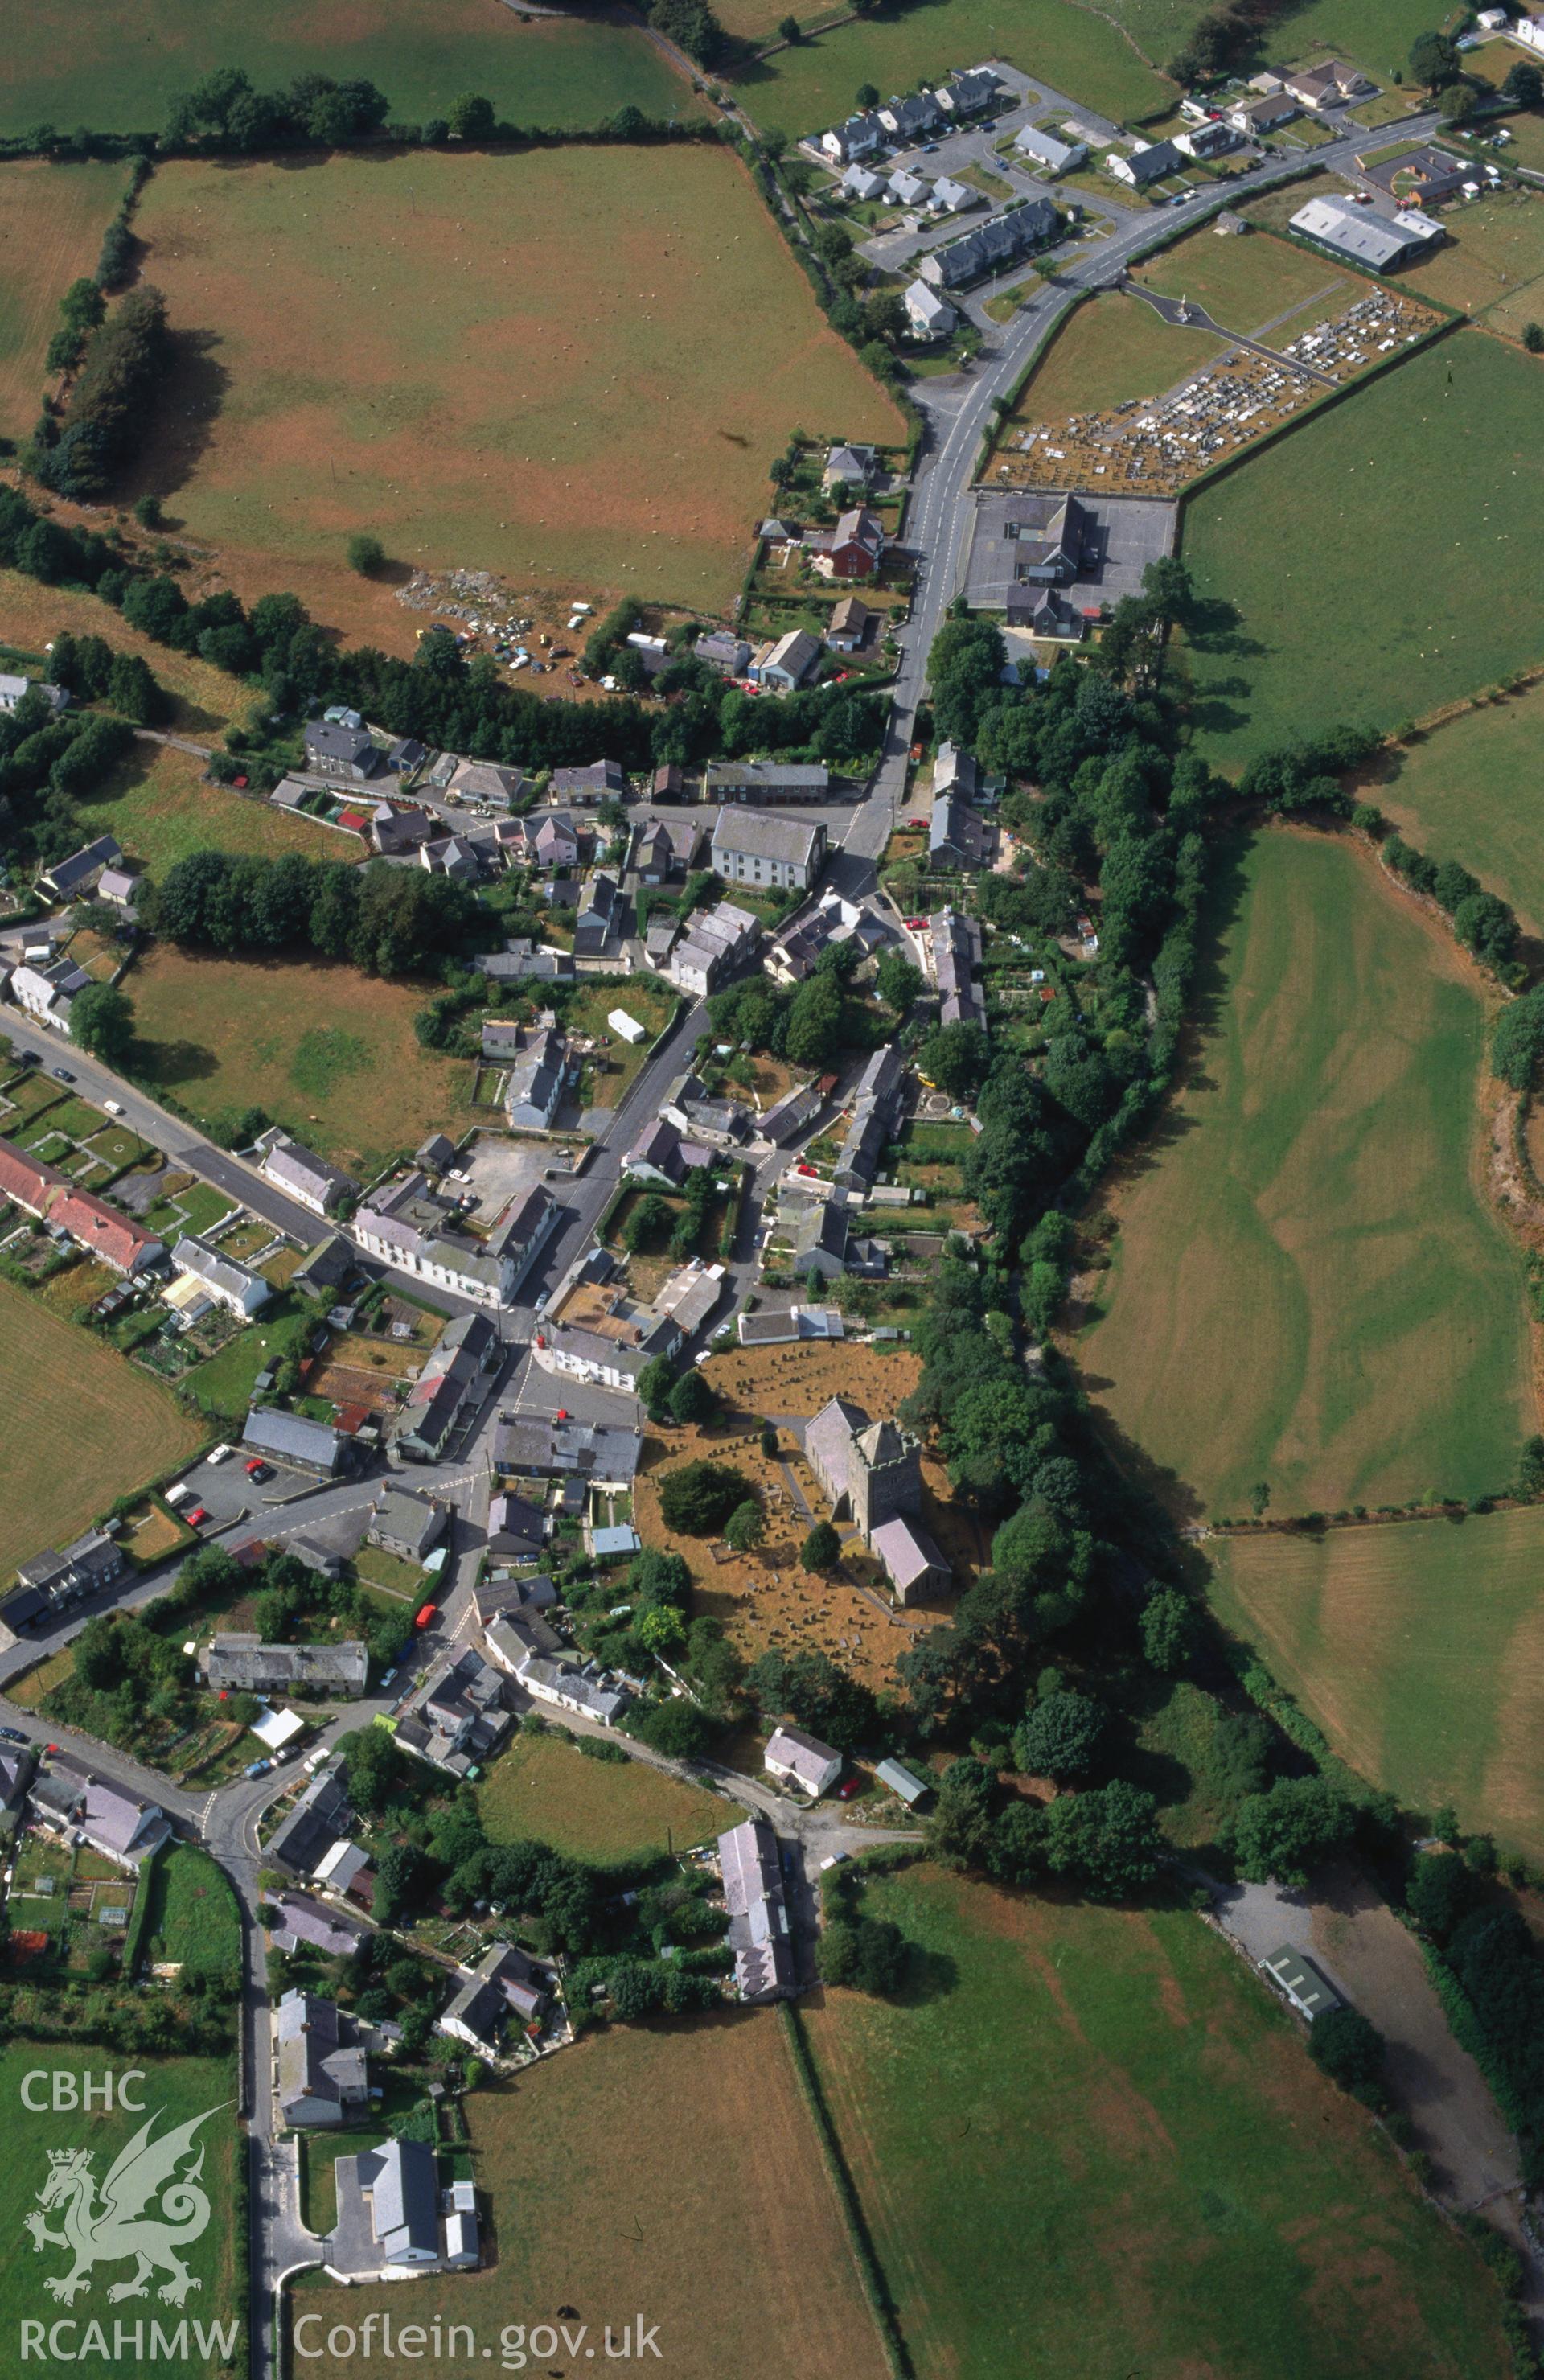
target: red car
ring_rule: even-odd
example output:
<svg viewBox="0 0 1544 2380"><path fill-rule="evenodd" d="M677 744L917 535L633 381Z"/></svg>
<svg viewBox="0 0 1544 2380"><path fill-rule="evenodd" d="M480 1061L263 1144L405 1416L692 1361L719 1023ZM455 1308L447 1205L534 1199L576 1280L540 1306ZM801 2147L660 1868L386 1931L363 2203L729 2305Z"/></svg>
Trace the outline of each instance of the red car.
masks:
<svg viewBox="0 0 1544 2380"><path fill-rule="evenodd" d="M273 1466L261 1459L253 1458L247 1461L244 1467L248 1475L255 1481L261 1482L273 1476Z"/></svg>
<svg viewBox="0 0 1544 2380"><path fill-rule="evenodd" d="M416 1616L414 1625L417 1630L424 1630L432 1624L437 1614L437 1606L430 1601L420 1608Z"/></svg>
<svg viewBox="0 0 1544 2380"><path fill-rule="evenodd" d="M913 931L925 929L926 921L920 917L907 918L904 921L907 929Z"/></svg>
<svg viewBox="0 0 1544 2380"><path fill-rule="evenodd" d="M839 1790L839 1798L845 1801L851 1801L862 1789L864 1781L861 1776L856 1775L844 1781Z"/></svg>
<svg viewBox="0 0 1544 2380"><path fill-rule="evenodd" d="M189 1526L196 1528L209 1522L212 1516L206 1508L198 1505L186 1516Z"/></svg>

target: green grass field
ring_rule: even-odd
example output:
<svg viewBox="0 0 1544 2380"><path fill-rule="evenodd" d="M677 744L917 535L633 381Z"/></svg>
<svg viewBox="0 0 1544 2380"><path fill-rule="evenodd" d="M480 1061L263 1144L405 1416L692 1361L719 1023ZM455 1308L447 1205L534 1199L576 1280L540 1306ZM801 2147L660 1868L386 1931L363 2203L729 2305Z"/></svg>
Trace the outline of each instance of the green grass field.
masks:
<svg viewBox="0 0 1544 2380"><path fill-rule="evenodd" d="M74 279L94 273L103 235L127 188L128 165L123 162L85 161L68 165L25 160L0 164L0 433L14 439L30 434L47 386L44 365L46 348L58 324L58 301ZM7 638L15 634L7 619L0 621Z"/></svg>
<svg viewBox="0 0 1544 2380"><path fill-rule="evenodd" d="M1364 791L1410 839L1440 858L1454 857L1513 905L1529 933L1544 936L1544 686L1531 686L1521 693L1460 714L1408 747L1398 747L1369 773Z"/></svg>
<svg viewBox="0 0 1544 2380"><path fill-rule="evenodd" d="M1368 285L1356 276L1339 271L1328 261L1259 231L1244 237L1219 239L1209 228L1193 234L1134 270L1134 277L1161 293L1190 299L1230 331L1258 337L1267 325L1323 298L1337 294L1346 307ZM1296 323L1283 324L1281 342L1296 334Z"/></svg>
<svg viewBox="0 0 1544 2380"><path fill-rule="evenodd" d="M191 1844L176 1844L156 1860L150 1879L151 1902L144 1936L149 1954L153 1960L187 1963L201 1972L239 1971L242 1941L238 1905L227 1878L213 1860Z"/></svg>
<svg viewBox="0 0 1544 2380"><path fill-rule="evenodd" d="M1344 1757L1371 1780L1427 1814L1451 1801L1467 1829L1486 1831L1536 1860L1544 1855L1544 1779L1537 1755L1544 1712L1544 1617L1538 1588L1544 1560L1544 1509L1532 1507L1481 1516L1333 1530L1313 1537L1272 1534L1211 1542L1211 1598L1223 1621L1252 1645Z"/></svg>
<svg viewBox="0 0 1544 2380"><path fill-rule="evenodd" d="M1445 210L1442 222L1448 237L1403 277L1410 292L1463 310L1488 330L1519 342L1527 324L1544 315L1544 196L1514 189Z"/></svg>
<svg viewBox="0 0 1544 2380"><path fill-rule="evenodd" d="M137 220L153 277L191 342L142 464L142 479L236 576L314 592L307 572L334 573L353 530L378 534L393 565L488 567L524 584L638 593L713 608L738 587L772 457L799 423L819 434L890 439L899 431L894 406L819 314L809 287L741 164L720 149L597 147L497 154L340 155L305 166L172 164L147 186Z"/></svg>
<svg viewBox="0 0 1544 2380"><path fill-rule="evenodd" d="M174 698L173 729L201 740L214 741L232 722L245 715L254 698L241 683L196 657L177 653L130 627L117 612L92 593L48 586L9 569L0 569L0 627L10 645L39 657L60 632L104 637L115 652L134 653L148 662L161 686Z"/></svg>
<svg viewBox="0 0 1544 2380"><path fill-rule="evenodd" d="M621 26L521 21L493 0L374 0L364 9L353 0L267 0L255 11L227 0L97 0L85 11L69 0L30 0L12 27L0 103L0 134L15 135L43 122L114 132L159 131L171 100L217 67L239 67L260 90L286 87L304 72L372 80L390 99L394 121L446 114L456 96L469 90L490 96L500 116L520 125L565 128L589 126L630 103L651 115L695 106L690 91L638 30Z"/></svg>
<svg viewBox="0 0 1544 2380"><path fill-rule="evenodd" d="M218 1133L254 1104L352 1170L374 1167L398 1148L415 1147L431 1130L462 1127L467 1071L419 1047L411 1019L428 996L426 987L364 977L344 965L296 960L256 961L185 953L169 944L156 944L125 981L136 1011L137 1065L150 1084L173 1091L200 1122Z"/></svg>
<svg viewBox="0 0 1544 2380"><path fill-rule="evenodd" d="M179 1410L168 1392L91 1332L50 1311L36 1296L0 1280L0 1382L3 1386L6 1425L0 1431L0 1578L8 1582L18 1563L51 1546L65 1546L116 1499L175 1464L197 1447L202 1433Z"/></svg>
<svg viewBox="0 0 1544 2380"><path fill-rule="evenodd" d="M7 2181L0 2182L0 2223L12 2245L0 2279L0 2317L20 2370L25 2353L19 2325L73 2318L78 2327L60 2336L72 2370L89 2380L107 2380L126 2368L113 2354L115 2319L127 2322L128 2339L140 2320L148 2350L155 2319L175 2345L181 2324L188 2324L184 2353L156 2354L153 2369L166 2380L206 2380L210 2372L244 2361L247 2310L237 2294L232 2210L237 2155L244 2153L235 2118L235 2064L207 2058L124 2057L99 2046L18 2040L8 2043L0 2058L0 2095L8 2111ZM50 2243L36 2252L22 2228L50 2180L51 2153L89 2151L97 2192L117 2155L150 2120L156 2139L207 2110L213 2111L177 2170L186 2176L201 2146L202 2167L188 2211L171 2231L189 2227L207 2203L205 2227L180 2252L197 2285L179 2312L163 2302L157 2293L169 2276L157 2269L147 2297L115 2308L108 2302L112 2287L134 2279L135 2265L120 2256L96 2265L88 2291L66 2308L44 2287L73 2268L70 2251ZM144 2069L145 2082L134 2088L144 2111L30 2111L20 2098L23 2077L33 2069L97 2078L129 2066ZM59 2232L66 2211L59 2202L41 2214L49 2230ZM101 2324L105 2352L96 2352L88 2324ZM160 2203L157 2194L143 2210L153 2217ZM217 2326L225 2335L218 2341L207 2335ZM32 2354L52 2362L42 2347ZM207 2336L200 2352L199 2325Z"/></svg>
<svg viewBox="0 0 1544 2380"><path fill-rule="evenodd" d="M1453 12L1419 0L1307 0L1307 5L1286 12L1265 30L1262 54L1270 65L1311 61L1329 55L1343 55L1360 66L1375 81L1387 86L1397 70L1409 81L1408 52L1417 34L1453 23Z"/></svg>
<svg viewBox="0 0 1544 2380"><path fill-rule="evenodd" d="M1170 326L1140 300L1118 292L1106 292L1079 306L1049 347L1009 419L1015 423L1057 421L1071 414L1111 407L1131 399L1158 395L1222 352L1223 343L1209 333Z"/></svg>
<svg viewBox="0 0 1544 2380"><path fill-rule="evenodd" d="M768 2355L806 2380L882 2380L887 2368L809 2115L775 2013L730 2010L686 2022L613 2027L509 2081L481 2087L466 2104L474 2178L497 2217L497 2267L477 2273L420 2275L409 2289L306 2286L294 2294L294 2325L311 2315L291 2366L320 2380L361 2380L361 2358L323 2350L334 2329L385 2312L397 2334L407 2318L431 2330L415 2370L425 2380L466 2380L468 2372L513 2367L469 2362L465 2347L435 2352L433 2325L470 2325L477 2342L496 2347L516 2326L564 2320L556 2309L572 2303L587 2326L597 2373L609 2368L601 2344L608 2323L616 2339L640 2309L658 2335L641 2367L676 2380L738 2380ZM590 2370L582 2347L575 2356L535 2354L531 2374Z"/></svg>
<svg viewBox="0 0 1544 2380"><path fill-rule="evenodd" d="M696 1845L733 1826L744 1813L714 1793L692 1787L634 1758L625 1766L595 1760L554 1737L518 1736L490 1771L480 1798L485 1824L493 1840L538 1839L572 1856L605 1865Z"/></svg>
<svg viewBox="0 0 1544 2380"><path fill-rule="evenodd" d="M91 835L111 832L153 878L161 876L177 860L196 850L212 849L276 857L297 851L314 858L357 858L365 855L362 841L205 783L203 762L173 747L138 745L125 765L81 800L84 823Z"/></svg>
<svg viewBox="0 0 1544 2380"><path fill-rule="evenodd" d="M1496 2298L1476 2258L1422 2202L1357 2107L1313 2070L1299 2031L1223 1941L1185 1912L1125 1912L1029 1899L923 1867L869 1888L865 1912L894 1920L915 1946L912 1988L894 2003L833 1992L802 2016L917 2371L954 2380L1106 2380L1226 2374L1229 2380L1382 2380L1394 2369L1476 2380L1504 2371Z"/></svg>
<svg viewBox="0 0 1544 2380"><path fill-rule="evenodd" d="M1118 1193L1116 1262L1078 1351L1090 1387L1121 1431L1205 1513L1241 1515L1256 1483L1269 1484L1273 1515L1496 1491L1510 1475L1532 1418L1521 1263L1478 1184L1477 1087L1486 1013L1449 942L1349 844L1313 835L1267 831L1222 871L1213 915L1218 941L1201 978L1205 1037L1172 1111Z"/></svg>
<svg viewBox="0 0 1544 2380"><path fill-rule="evenodd" d="M741 71L733 85L756 124L800 137L837 122L852 111L858 86L870 80L885 93L943 79L951 70L1001 57L1040 78L1054 90L1117 121L1153 115L1173 103L1174 87L1143 62L1141 55L1104 16L1058 0L1021 0L1011 9L995 0L923 0L896 15L878 14L845 23Z"/></svg>
<svg viewBox="0 0 1544 2380"><path fill-rule="evenodd" d="M1535 562L1544 521L1544 454L1533 431L1544 394L1544 364L1473 330L1443 339L1304 425L1196 497L1183 513L1183 552L1202 599L1223 615L1186 646L1201 742L1213 759L1229 769L1322 722L1344 719L1387 730L1544 659L1544 584ZM1450 601L1454 574L1481 574L1487 601L1468 607Z"/></svg>

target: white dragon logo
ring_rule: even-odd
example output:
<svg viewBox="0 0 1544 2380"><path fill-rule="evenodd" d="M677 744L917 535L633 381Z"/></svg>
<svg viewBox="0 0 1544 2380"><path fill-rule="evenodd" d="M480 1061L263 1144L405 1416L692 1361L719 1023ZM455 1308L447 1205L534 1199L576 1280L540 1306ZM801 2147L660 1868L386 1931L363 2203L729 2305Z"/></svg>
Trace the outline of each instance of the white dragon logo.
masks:
<svg viewBox="0 0 1544 2380"><path fill-rule="evenodd" d="M73 2253L74 2266L64 2277L48 2277L44 2286L55 2298L67 2303L91 2287L93 2265L131 2257L138 2261L133 2277L108 2289L109 2302L147 2295L152 2271L169 2276L157 2295L176 2307L202 2284L189 2274L178 2252L197 2241L211 2222L211 2201L201 2184L205 2149L200 2144L194 2156L194 2135L216 2107L152 2141L153 2113L119 2154L101 2185L101 2204L97 2204L98 2183L91 2169L95 2152L76 2149L49 2152L50 2174L38 2197L39 2206L23 2216L36 2251L56 2246ZM49 2229L43 2210L63 2206L63 2230ZM179 2180L176 2169L188 2155L195 2159Z"/></svg>

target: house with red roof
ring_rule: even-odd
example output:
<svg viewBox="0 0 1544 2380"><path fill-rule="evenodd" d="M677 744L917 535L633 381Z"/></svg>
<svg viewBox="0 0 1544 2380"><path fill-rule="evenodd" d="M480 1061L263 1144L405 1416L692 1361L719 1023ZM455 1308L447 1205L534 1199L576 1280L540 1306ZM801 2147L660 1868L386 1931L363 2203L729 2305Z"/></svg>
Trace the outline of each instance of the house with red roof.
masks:
<svg viewBox="0 0 1544 2380"><path fill-rule="evenodd" d="M121 1211L78 1189L64 1174L32 1158L8 1141L0 1138L0 1195L55 1229L60 1230L85 1251L117 1272L129 1275L146 1269L164 1255L164 1244Z"/></svg>

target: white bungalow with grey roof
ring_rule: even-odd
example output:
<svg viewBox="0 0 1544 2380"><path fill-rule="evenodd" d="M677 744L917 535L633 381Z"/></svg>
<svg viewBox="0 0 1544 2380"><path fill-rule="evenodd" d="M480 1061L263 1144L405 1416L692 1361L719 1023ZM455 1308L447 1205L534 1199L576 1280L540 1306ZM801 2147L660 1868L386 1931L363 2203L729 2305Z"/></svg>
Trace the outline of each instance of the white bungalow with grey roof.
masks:
<svg viewBox="0 0 1544 2380"><path fill-rule="evenodd" d="M821 639L807 631L794 628L755 655L747 672L751 681L772 692L790 692L803 684L819 662L822 650Z"/></svg>
<svg viewBox="0 0 1544 2380"><path fill-rule="evenodd" d="M441 2251L438 2180L434 2152L425 2142L395 2136L371 2152L337 2162L341 2198L346 2177L369 2204L372 2236L385 2265L408 2266L439 2262Z"/></svg>
<svg viewBox="0 0 1544 2380"><path fill-rule="evenodd" d="M724 881L756 888L809 890L819 877L825 856L827 834L823 820L808 820L736 808L721 811L713 832L711 860L713 872Z"/></svg>
<svg viewBox="0 0 1544 2380"><path fill-rule="evenodd" d="M1066 141L1039 128L1026 125L1018 133L1014 143L1016 152L1035 170L1052 175L1058 175L1074 170L1085 161L1088 153L1086 143L1077 140Z"/></svg>
<svg viewBox="0 0 1544 2380"><path fill-rule="evenodd" d="M838 1779L842 1772L843 1755L796 1726L779 1726L773 1732L765 1747L762 1765L767 1774L811 1800L820 1799Z"/></svg>

